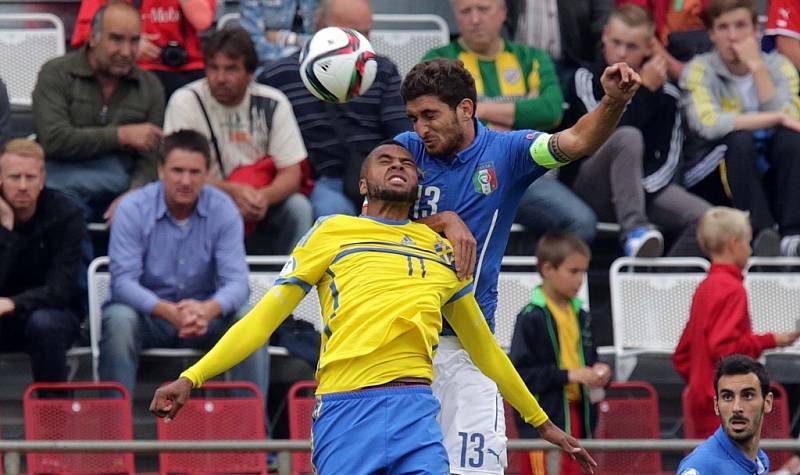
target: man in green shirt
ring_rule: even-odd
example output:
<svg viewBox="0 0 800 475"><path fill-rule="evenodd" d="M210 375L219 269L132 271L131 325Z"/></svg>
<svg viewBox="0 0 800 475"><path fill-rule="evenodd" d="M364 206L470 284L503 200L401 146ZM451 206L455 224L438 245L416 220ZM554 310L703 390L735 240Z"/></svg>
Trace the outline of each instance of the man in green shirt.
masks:
<svg viewBox="0 0 800 475"><path fill-rule="evenodd" d="M562 118L564 100L553 61L545 51L502 39L501 32L507 14L505 0L452 0L454 15L461 35L449 44L429 51L422 60L444 57L461 60L475 80L478 97L476 116L491 128L499 130L532 129L548 131L556 129ZM530 186L523 197L515 221L523 225L537 238L548 231L557 230L573 232L589 243L594 240L597 218L593 211L568 188L550 176L544 176Z"/></svg>

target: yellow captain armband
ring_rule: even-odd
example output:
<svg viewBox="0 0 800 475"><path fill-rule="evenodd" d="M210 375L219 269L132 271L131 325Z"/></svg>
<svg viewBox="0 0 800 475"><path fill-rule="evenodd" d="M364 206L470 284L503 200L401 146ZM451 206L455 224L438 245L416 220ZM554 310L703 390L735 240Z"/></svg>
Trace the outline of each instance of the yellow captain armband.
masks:
<svg viewBox="0 0 800 475"><path fill-rule="evenodd" d="M530 155L537 164L545 168L550 169L561 167L571 161L570 157L561 150L558 143L558 139L559 133L554 134L540 133L530 146Z"/></svg>

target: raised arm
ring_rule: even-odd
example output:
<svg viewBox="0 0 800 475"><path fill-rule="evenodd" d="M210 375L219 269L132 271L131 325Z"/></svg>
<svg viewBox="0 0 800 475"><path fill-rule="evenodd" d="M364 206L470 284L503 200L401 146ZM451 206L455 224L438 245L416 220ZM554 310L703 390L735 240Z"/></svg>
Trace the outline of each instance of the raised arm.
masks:
<svg viewBox="0 0 800 475"><path fill-rule="evenodd" d="M528 389L511 362L497 343L488 326L472 293L470 293L456 300L443 308L444 315L455 331L465 349L477 367L497 384L503 396L522 416L526 422L536 427L542 437L576 458L586 471L591 473L596 463L576 439L568 435L551 422Z"/></svg>
<svg viewBox="0 0 800 475"><path fill-rule="evenodd" d="M603 73L601 81L605 94L596 108L581 117L575 125L568 129L553 135L551 139L550 148L561 161L572 161L593 154L608 138L615 129L624 111L627 104L641 85L641 77L625 63L617 63L606 68Z"/></svg>

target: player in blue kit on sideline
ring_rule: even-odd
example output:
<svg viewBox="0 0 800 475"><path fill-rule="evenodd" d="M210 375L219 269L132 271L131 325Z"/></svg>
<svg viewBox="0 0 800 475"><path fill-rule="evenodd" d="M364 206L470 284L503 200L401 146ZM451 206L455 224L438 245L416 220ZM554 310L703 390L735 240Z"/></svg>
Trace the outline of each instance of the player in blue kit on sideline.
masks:
<svg viewBox="0 0 800 475"><path fill-rule="evenodd" d="M685 458L679 466L677 474L684 475L760 475L769 473L769 461L765 452L759 448L763 419L766 414L772 412L773 396L769 389L769 378L763 365L748 356L735 354L721 360L715 376L715 412L720 418L721 425L714 434Z"/></svg>
<svg viewBox="0 0 800 475"><path fill-rule="evenodd" d="M400 90L415 131L398 135L396 139L412 152L421 171L418 197L410 216L443 234L453 243L458 277L467 278L475 274L475 296L490 327L494 331L494 316L497 300L497 283L501 262L520 198L527 187L548 170L594 153L613 132L628 102L641 84L640 76L623 62L607 67L601 80L605 94L597 108L583 116L572 128L553 134L529 130L498 132L487 129L475 117L477 95L473 77L458 60L435 59L415 65L404 80ZM506 441L502 402L495 384L475 367L449 327L445 326L435 360L433 390L442 407L439 418L450 460L451 472L457 474L501 474L506 463Z"/></svg>

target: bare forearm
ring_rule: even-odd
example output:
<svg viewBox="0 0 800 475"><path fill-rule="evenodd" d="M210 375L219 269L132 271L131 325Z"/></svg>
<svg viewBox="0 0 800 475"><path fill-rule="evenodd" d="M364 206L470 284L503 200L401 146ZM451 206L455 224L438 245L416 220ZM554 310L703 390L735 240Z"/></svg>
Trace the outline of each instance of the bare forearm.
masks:
<svg viewBox="0 0 800 475"><path fill-rule="evenodd" d="M438 233L444 232L449 217L448 214L456 214L451 211L444 211L439 213L429 216L422 218L416 220L416 222L426 225L434 231Z"/></svg>
<svg viewBox="0 0 800 475"><path fill-rule="evenodd" d="M784 36L778 36L776 40L776 46L778 51L789 59L794 64L796 68L800 69L800 40Z"/></svg>
<svg viewBox="0 0 800 475"><path fill-rule="evenodd" d="M762 66L753 71L752 74L758 97L759 103L763 104L769 101L774 97L776 90L774 83L770 75L765 66Z"/></svg>
<svg viewBox="0 0 800 475"><path fill-rule="evenodd" d="M515 112L515 104L511 102L505 103L480 102L477 111L477 117L481 120L507 128L511 128L514 124Z"/></svg>
<svg viewBox="0 0 800 475"><path fill-rule="evenodd" d="M182 12L186 19L197 32L202 32L208 29L211 25L214 19L215 7L209 0L181 0L180 5Z"/></svg>
<svg viewBox="0 0 800 475"><path fill-rule="evenodd" d="M743 113L736 116L734 124L736 130L754 130L774 127L781 124L783 115L779 112L756 112L752 113Z"/></svg>
<svg viewBox="0 0 800 475"><path fill-rule="evenodd" d="M564 131L559 133L558 145L567 157L572 160L591 155L605 142L616 128L619 121L625 110L626 104L614 100L607 96L604 96L597 107L592 111L582 116L574 126Z"/></svg>

